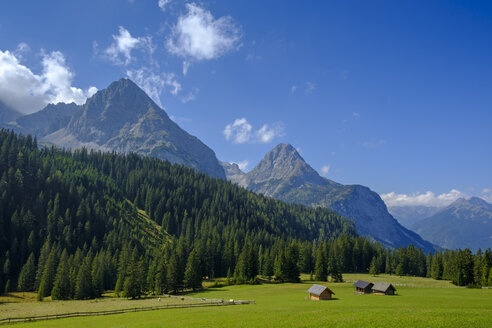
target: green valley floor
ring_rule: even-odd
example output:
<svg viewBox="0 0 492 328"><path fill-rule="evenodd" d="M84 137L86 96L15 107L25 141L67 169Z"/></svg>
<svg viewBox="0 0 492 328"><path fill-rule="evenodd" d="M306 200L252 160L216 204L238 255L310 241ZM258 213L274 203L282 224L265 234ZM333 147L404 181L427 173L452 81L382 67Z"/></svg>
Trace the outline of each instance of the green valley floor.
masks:
<svg viewBox="0 0 492 328"><path fill-rule="evenodd" d="M246 300L254 300L257 305L239 305L219 307L162 310L95 317L89 317L54 320L14 325L18 327L199 327L492 327L492 289L475 289L457 288L448 282L423 278L401 277L381 275L376 277L360 274L345 274L343 283L319 283L327 286L335 292L335 300L327 301L310 301L306 291L313 282L306 281L299 284L273 284L230 286L219 288L211 288L189 295L194 297ZM386 281L395 284L398 295L394 296L362 295L355 295L351 284L358 279L373 281ZM65 313L77 307L78 301L67 302ZM0 307L9 305L4 303Z"/></svg>

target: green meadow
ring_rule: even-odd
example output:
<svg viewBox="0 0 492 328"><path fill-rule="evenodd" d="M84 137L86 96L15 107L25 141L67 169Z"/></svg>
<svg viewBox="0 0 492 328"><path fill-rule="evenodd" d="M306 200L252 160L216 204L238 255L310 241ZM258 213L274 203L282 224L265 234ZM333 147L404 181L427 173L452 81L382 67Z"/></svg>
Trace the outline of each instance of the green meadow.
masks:
<svg viewBox="0 0 492 328"><path fill-rule="evenodd" d="M458 288L445 281L437 281L425 278L399 277L382 275L377 277L361 274L345 274L346 283L322 283L334 291L336 299L329 301L310 301L306 291L313 283L308 281L297 284L273 284L229 286L218 288L211 288L188 295L203 298L216 298L242 300L254 300L257 305L237 305L217 307L163 310L92 317L75 318L45 321L23 324L16 324L16 327L197 327L492 327L492 289L474 289ZM390 282L396 285L398 296L355 295L351 283L358 279ZM79 301L66 302L65 312L70 312L78 307ZM56 302L45 302L47 307Z"/></svg>

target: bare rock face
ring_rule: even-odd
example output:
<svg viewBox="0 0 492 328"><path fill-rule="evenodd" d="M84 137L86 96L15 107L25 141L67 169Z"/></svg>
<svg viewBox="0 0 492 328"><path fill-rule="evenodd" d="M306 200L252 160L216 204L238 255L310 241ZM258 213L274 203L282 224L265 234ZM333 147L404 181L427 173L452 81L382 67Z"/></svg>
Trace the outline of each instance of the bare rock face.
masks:
<svg viewBox="0 0 492 328"><path fill-rule="evenodd" d="M322 177L302 158L295 148L287 144L280 144L266 154L262 161L251 171L242 176L236 171L230 180L258 193L284 201L292 203L298 203L309 206L330 208L339 214L353 220L359 233L393 247L406 246L411 244L427 251L432 251L435 247L415 233L401 226L389 213L384 203L378 194L363 186L357 185L343 185ZM238 176L241 176L241 183L236 182ZM230 177L230 170L226 170L226 174Z"/></svg>
<svg viewBox="0 0 492 328"><path fill-rule="evenodd" d="M96 150L126 153L132 152L145 156L149 156L188 166L214 177L225 178L224 170L217 160L214 152L197 138L189 134L172 121L164 111L134 83L128 79L121 79L89 98L83 106L68 104L50 105L38 113L18 119L18 129L25 133L31 133L37 135L41 142L72 149L84 147ZM36 120L44 124L34 124Z"/></svg>
<svg viewBox="0 0 492 328"><path fill-rule="evenodd" d="M240 170L239 166L235 163L221 162L220 163L224 169L226 175L228 180L240 186L245 187L246 187L246 174Z"/></svg>
<svg viewBox="0 0 492 328"><path fill-rule="evenodd" d="M17 118L17 119L8 126L17 132L24 134L29 134L36 135L39 139L66 126L70 120L72 116L80 107L74 103L67 104L63 103L55 104L49 104L43 109L37 112Z"/></svg>

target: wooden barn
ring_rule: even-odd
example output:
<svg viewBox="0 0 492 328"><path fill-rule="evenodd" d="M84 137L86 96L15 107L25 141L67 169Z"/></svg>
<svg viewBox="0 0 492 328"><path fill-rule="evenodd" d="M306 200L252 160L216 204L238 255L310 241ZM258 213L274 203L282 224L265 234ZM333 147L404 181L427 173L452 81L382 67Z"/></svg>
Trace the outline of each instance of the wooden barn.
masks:
<svg viewBox="0 0 492 328"><path fill-rule="evenodd" d="M376 282L372 288L372 292L377 295L395 295L396 290L395 288L392 284L383 282Z"/></svg>
<svg viewBox="0 0 492 328"><path fill-rule="evenodd" d="M357 282L352 285L355 287L355 294L365 294L370 293L372 292L372 288L374 285L373 283L365 281L359 280Z"/></svg>
<svg viewBox="0 0 492 328"><path fill-rule="evenodd" d="M327 287L315 284L307 291L310 293L310 299L313 300L330 300L335 293L332 291Z"/></svg>

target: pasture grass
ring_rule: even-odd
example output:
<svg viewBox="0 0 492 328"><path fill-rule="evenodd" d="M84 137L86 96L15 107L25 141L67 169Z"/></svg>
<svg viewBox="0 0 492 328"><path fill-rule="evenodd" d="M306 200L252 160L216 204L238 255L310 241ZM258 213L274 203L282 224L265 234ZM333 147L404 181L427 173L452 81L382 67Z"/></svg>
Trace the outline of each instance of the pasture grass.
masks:
<svg viewBox="0 0 492 328"><path fill-rule="evenodd" d="M210 288L189 295L197 297L230 299L255 300L257 305L238 305L218 307L163 310L96 317L90 317L55 320L16 325L16 327L202 327L492 327L492 289L476 289L456 288L448 282L422 278L389 276L383 275L375 277L362 274L345 274L344 279L350 281L361 279L371 281L387 281L396 285L398 296L355 295L351 283L319 283L327 286L335 292L336 300L326 301L310 301L306 291L313 282L305 282L298 284L273 284L230 286L219 288Z"/></svg>

